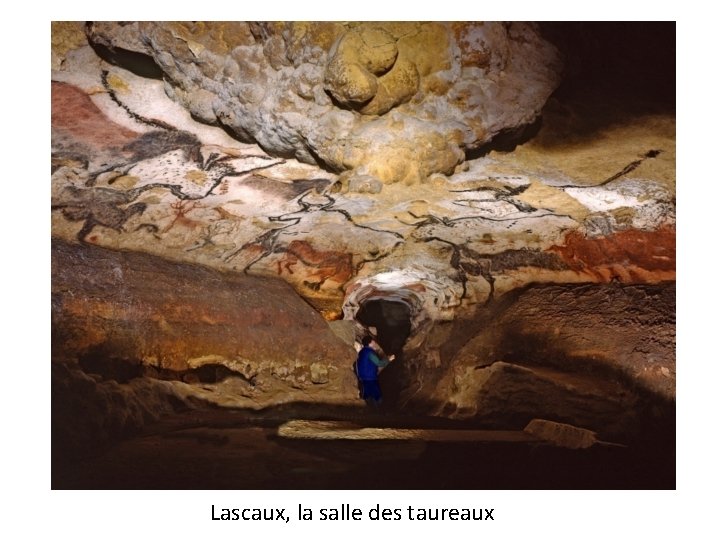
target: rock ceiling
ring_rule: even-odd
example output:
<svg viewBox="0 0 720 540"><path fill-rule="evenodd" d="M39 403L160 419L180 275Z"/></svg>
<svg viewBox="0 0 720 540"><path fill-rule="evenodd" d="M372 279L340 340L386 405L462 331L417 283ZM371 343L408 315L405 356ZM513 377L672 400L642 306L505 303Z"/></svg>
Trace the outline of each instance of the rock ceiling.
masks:
<svg viewBox="0 0 720 540"><path fill-rule="evenodd" d="M133 51L156 61L165 80L143 77L102 60L79 34L83 27L63 28L69 35L54 50L53 99L53 234L66 239L126 250L138 250L231 271L280 276L332 319L371 289L424 288L421 298L434 317L452 317L460 305L476 303L530 282L653 282L674 277L674 118L654 114L602 127L587 140L562 139L563 129L570 133L576 112L551 101L545 115L555 126L512 152L491 151L467 162L464 157L496 135L533 122L560 79L559 53L531 25L471 24L216 24L101 23L87 26L89 40L97 49Z"/></svg>
<svg viewBox="0 0 720 540"><path fill-rule="evenodd" d="M329 321L354 319L364 303L385 298L408 305L413 330L407 349L418 354L410 364L414 396L437 389L446 401L432 412L463 417L506 406L515 411L527 406L502 400L534 384L536 396L558 387L578 411L579 424L591 424L581 412L602 393L596 417L615 417L635 402L624 390L564 379L551 357L562 348L564 356L598 359L621 368L644 387L674 397L674 290L661 285L675 280L675 114L649 107L629 114L611 98L551 96L563 79L562 55L532 24L518 23L54 23L52 34L52 234L59 247L53 253L59 327L74 332L91 327L99 344L110 335L102 326L122 320L118 332L137 332L149 321L171 334L184 324L176 315L189 307L170 293L186 282L167 280L162 289L170 314L136 308L149 290L141 281L157 278L150 259L114 263L114 282L83 283L74 274L97 272L106 263L85 250L92 246L145 254L178 264L178 275L197 282L195 264L221 273L202 275L212 283L230 276L226 290L244 290L235 277L271 276L285 281ZM234 344L204 353L192 344L185 360L164 363L135 343L129 353L150 366L183 370L214 362L242 374L245 394L252 395L246 363L239 367ZM309 347L291 368L268 364L267 371L303 392L336 368L316 361ZM71 288L111 291L126 279L137 284L117 306L117 294L102 306L76 308ZM205 328L223 329L244 324L219 287L226 313L196 319ZM486 305L494 313L458 340L462 327L444 328L443 322L466 320ZM539 351L547 364L529 368L525 359ZM211 299L192 300L201 312L214 313ZM507 330L524 325L532 330L518 341ZM542 325L543 341L526 338ZM346 392L348 381L328 386ZM77 249L62 267L69 245ZM295 337L282 314L283 331Z"/></svg>

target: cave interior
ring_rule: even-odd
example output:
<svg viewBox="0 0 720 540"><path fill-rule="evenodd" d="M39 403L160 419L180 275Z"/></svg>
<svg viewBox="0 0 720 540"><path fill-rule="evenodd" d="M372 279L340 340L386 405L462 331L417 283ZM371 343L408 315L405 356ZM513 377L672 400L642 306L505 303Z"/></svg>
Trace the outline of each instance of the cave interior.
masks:
<svg viewBox="0 0 720 540"><path fill-rule="evenodd" d="M52 489L675 489L675 24L659 22L425 23L146 23L58 22L52 23L52 359ZM360 340L369 333L393 360L378 376L385 400L371 408L359 397L353 366Z"/></svg>

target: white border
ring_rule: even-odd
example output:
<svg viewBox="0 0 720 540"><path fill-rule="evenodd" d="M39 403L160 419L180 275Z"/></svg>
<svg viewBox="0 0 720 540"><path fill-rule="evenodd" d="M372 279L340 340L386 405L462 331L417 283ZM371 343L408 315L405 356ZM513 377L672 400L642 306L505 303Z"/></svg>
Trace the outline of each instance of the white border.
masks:
<svg viewBox="0 0 720 540"><path fill-rule="evenodd" d="M5 20L2 102L5 107L5 191L7 200L3 214L3 289L4 379L0 393L4 421L2 483L5 502L3 530L13 536L70 535L74 538L121 538L157 535L163 538L195 538L209 534L214 538L239 538L246 534L288 533L301 538L343 535L349 539L374 534L469 534L512 539L524 534L536 537L601 539L626 537L677 538L688 530L715 531L711 506L718 471L715 439L718 405L716 398L718 351L714 343L717 299L713 259L716 243L709 233L715 229L718 178L711 159L716 155L717 107L715 21L708 13L694 12L676 2L602 2L602 11L566 12L562 3L514 2L510 10L484 2L435 5L434 10L416 6L388 12L388 1L366 0L353 10L341 10L338 16L327 17L324 4L277 1L260 10L236 3L203 7L199 17L196 3L185 5L124 1L115 7L79 2L54 4L47 20L35 13L39 6L16 6ZM564 491L416 492L202 492L54 492L49 489L49 202L47 150L49 143L49 24L51 20L171 19L180 20L384 20L678 20L678 490L641 492ZM495 508L496 521L469 528L455 524L415 526L387 524L381 530L373 524L280 526L216 526L209 518L210 503L294 506L299 501L316 507L344 502L395 507L399 502L432 505L487 505Z"/></svg>

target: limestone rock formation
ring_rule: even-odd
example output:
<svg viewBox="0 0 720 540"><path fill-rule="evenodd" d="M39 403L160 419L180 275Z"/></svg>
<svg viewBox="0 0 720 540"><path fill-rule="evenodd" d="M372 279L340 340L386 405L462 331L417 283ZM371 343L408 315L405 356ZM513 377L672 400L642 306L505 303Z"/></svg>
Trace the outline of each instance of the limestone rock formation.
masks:
<svg viewBox="0 0 720 540"><path fill-rule="evenodd" d="M121 253L98 248L54 242L52 256L53 354L58 361L78 359L83 370L123 382L142 375L206 384L198 393L204 399L221 403L222 398L207 398L207 385L225 387L226 403L254 407L274 403L308 399L321 385L324 398L345 402L355 398L351 366L355 353L353 348L339 340L320 316L306 304L282 280L225 274L191 265L173 263L140 253Z"/></svg>
<svg viewBox="0 0 720 540"><path fill-rule="evenodd" d="M471 366L462 371L454 370L455 379L447 403L443 405L445 414L457 417L479 417L506 425L522 427L533 415L558 419L575 425L595 427L600 426L607 431L617 430L616 423L621 421L623 413L636 405L636 397L624 391L620 385L600 384L589 377L570 377L557 370L538 367L530 367L499 361L485 367Z"/></svg>
<svg viewBox="0 0 720 540"><path fill-rule="evenodd" d="M525 432L533 435L546 441L561 447L577 449L580 448L588 448L597 443L598 441L594 432L566 424L539 419L533 419L524 429Z"/></svg>
<svg viewBox="0 0 720 540"><path fill-rule="evenodd" d="M670 282L657 285L588 285L535 287L521 293L515 302L505 308L476 336L459 351L456 359L460 364L488 365L496 360L509 359L525 360L532 363L546 363L560 368L567 359L593 364L596 369L616 367L638 385L669 398L674 399L675 325L675 285Z"/></svg>
<svg viewBox="0 0 720 540"><path fill-rule="evenodd" d="M60 68L53 72L53 235L123 250L141 249L172 259L203 264L223 270L275 276L284 279L328 318L352 317L359 307L356 299L373 300L373 290L397 291L396 297L412 297L414 329L449 318L525 284L537 282L655 282L674 279L674 119L656 115L612 122L591 141L576 141L573 134L588 129L581 117L554 101L544 111L549 123L534 140L509 153L496 151L467 163L453 175L431 174L427 182L411 186L386 184L360 167L339 175L289 158L270 157L255 145L239 143L218 127L203 125L165 95L169 84L122 69L100 60L88 45L67 51L65 41L57 52ZM199 67L234 48L257 47L256 39L267 45L259 55L289 77L292 63L284 57L301 58L309 43L323 43L340 65L356 64L362 51L347 52L359 38L378 43L377 58L363 64L376 79L390 65L394 53L388 39L405 28L415 28L431 43L456 40L467 65L478 64L490 70L507 68L513 47L488 48L487 43L498 43L516 25L352 25L248 25L241 23L178 25L97 23L87 27L98 50L113 47L113 60L132 50L155 54L137 35L162 36L177 47L190 42L198 57L190 51L162 57L182 65L182 58L195 58ZM428 145L418 144L408 126L425 122L410 100L378 118L339 108L321 118L350 115L374 142L385 141L360 160L388 167L416 168L426 159L441 159L448 137L434 135ZM386 141L393 129L382 123L404 109L402 141ZM485 111L498 107L497 117L520 114L519 109L492 100L482 105ZM280 129L271 116L242 115L267 129ZM305 32L293 43L292 54L285 50L288 28ZM292 89L261 87L291 102ZM403 55L407 36L397 39L394 66ZM426 64L438 68L442 63L434 55ZM334 126L332 141L345 140ZM383 147L396 153L397 159L383 155ZM275 107L270 101L252 106ZM419 51L413 61L422 65Z"/></svg>
<svg viewBox="0 0 720 540"><path fill-rule="evenodd" d="M670 421L675 394L675 291L674 282L655 285L550 285L531 287L505 295L502 299L487 305L472 318L433 328L427 333L422 347L388 375L401 403L434 409L437 413L457 418L481 418L519 428L536 416L594 430L608 436L628 436L639 433L654 422Z"/></svg>
<svg viewBox="0 0 720 540"><path fill-rule="evenodd" d="M74 359L52 362L52 410L53 414L52 431L54 452L60 455L77 457L93 453L122 438L135 434L148 425L159 420L163 416L190 409L198 404L186 385L145 377L136 377L120 382L113 378L105 378L97 373L87 373Z"/></svg>
<svg viewBox="0 0 720 540"><path fill-rule="evenodd" d="M123 404L145 395L134 391L137 374L171 385L151 385L159 395L253 408L296 400L358 403L349 366L356 337L374 327L400 359L386 370L387 394L418 411L519 429L537 415L601 433L628 433L644 421L668 420L666 405L674 400L675 122L673 109L613 101L605 91L618 80L584 93L550 95L560 80L559 55L531 23L176 23L129 22L53 25L51 213L54 240L54 349L68 368L57 373L72 388L92 380L100 384L91 401L106 402L118 390L109 381L120 381ZM259 303L247 311L246 296ZM332 321L338 340L322 319Z"/></svg>
<svg viewBox="0 0 720 540"><path fill-rule="evenodd" d="M303 162L322 165L336 171L350 170L377 178L384 183L425 181L432 173L452 174L467 152L482 146L496 135L532 123L558 83L561 65L557 51L539 35L537 28L527 23L236 23L164 23L143 22L129 24L93 23L86 26L90 42L112 51L123 50L149 55L162 71L168 93L204 122L225 126L246 142L256 142L271 155L292 156Z"/></svg>

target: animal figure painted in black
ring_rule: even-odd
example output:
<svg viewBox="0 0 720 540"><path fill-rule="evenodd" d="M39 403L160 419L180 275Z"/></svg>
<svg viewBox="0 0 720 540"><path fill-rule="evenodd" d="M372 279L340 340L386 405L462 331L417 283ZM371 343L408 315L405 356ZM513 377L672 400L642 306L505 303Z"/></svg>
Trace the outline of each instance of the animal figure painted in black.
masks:
<svg viewBox="0 0 720 540"><path fill-rule="evenodd" d="M86 183L88 187L95 185L98 176L112 170L118 171L119 175L127 174L131 168L141 161L160 156L173 151L181 150L186 161L195 163L199 169L203 168L204 162L201 150L202 145L199 139L192 133L180 130L169 124L157 119L143 117L132 110L120 100L108 80L109 72L104 70L101 75L101 81L112 100L132 118L139 122L160 129L140 134L134 139L123 145L118 153L122 157L122 161L111 164L91 174Z"/></svg>
<svg viewBox="0 0 720 540"><path fill-rule="evenodd" d="M201 151L202 145L198 138L193 134L185 131L162 131L158 130L141 134L134 140L122 147L119 156L127 156L122 161L111 164L91 174L85 184L88 187L94 186L99 176L104 173L115 170L119 176L126 174L138 163L177 150L181 150L186 161L196 163L199 169L203 169L204 159Z"/></svg>
<svg viewBox="0 0 720 540"><path fill-rule="evenodd" d="M62 192L63 200L52 205L52 210L61 210L64 217L71 221L84 221L82 228L77 234L77 238L81 243L85 243L88 236L97 225L103 226L123 233L123 226L134 214L142 214L146 208L146 204L142 202L134 203L126 206L139 196L140 191L136 190L128 191L121 191L105 188L84 189L71 186L66 186Z"/></svg>

